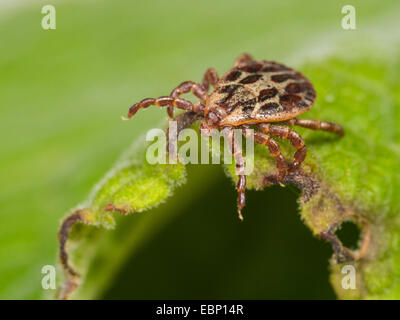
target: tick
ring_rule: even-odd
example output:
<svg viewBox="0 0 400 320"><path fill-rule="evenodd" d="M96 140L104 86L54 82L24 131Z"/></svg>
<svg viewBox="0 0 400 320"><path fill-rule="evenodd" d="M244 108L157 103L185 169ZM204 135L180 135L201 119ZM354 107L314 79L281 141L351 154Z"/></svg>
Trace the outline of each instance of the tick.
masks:
<svg viewBox="0 0 400 320"><path fill-rule="evenodd" d="M230 143L231 151L235 158L238 181L236 188L238 195L237 205L239 218L243 219L241 212L245 204L245 195L246 177L243 173L245 164L240 145L234 139L233 129L241 129L243 136L250 136L250 129L255 129L253 139L257 143L267 146L272 156L276 159L277 173L268 177L269 181L281 182L288 172L298 170L306 156L306 144L300 135L290 127L299 126L315 130L323 130L343 136L344 132L343 128L337 124L320 120L298 119L297 117L310 109L316 99L316 93L313 86L309 80L299 72L282 64L271 61L255 61L249 54L243 54L235 60L234 66L220 78L216 70L212 68L207 69L204 75L202 83L187 81L182 83L172 91L169 96L161 96L157 98L147 98L135 104L129 109L128 118L132 117L140 109L154 105L167 108L168 114L173 119L173 107L187 111L179 116L179 121L186 127L197 121L201 121L200 128L205 129L224 129L225 135ZM288 165L274 137L288 140L296 150L292 164ZM193 103L179 96L191 92L201 101ZM212 93L208 93L210 86L214 87Z"/></svg>

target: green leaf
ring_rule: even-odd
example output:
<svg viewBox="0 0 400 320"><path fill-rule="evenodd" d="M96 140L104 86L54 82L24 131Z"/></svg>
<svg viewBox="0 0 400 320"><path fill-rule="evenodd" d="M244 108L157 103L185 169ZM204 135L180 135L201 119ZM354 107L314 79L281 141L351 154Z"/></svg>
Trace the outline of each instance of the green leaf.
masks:
<svg viewBox="0 0 400 320"><path fill-rule="evenodd" d="M324 232L334 232L346 221L352 221L357 224L363 232L359 250L353 254L342 247L331 261L331 282L340 298L385 299L400 298L400 287L398 283L400 249L398 236L400 227L399 213L400 209L397 195L400 190L400 174L397 168L400 163L399 124L399 81L395 74L396 66L400 66L400 56L398 51L396 58L386 60L375 56L354 58L330 57L302 68L315 85L318 93L318 101L312 110L299 118L307 118L334 121L344 125L346 133L345 137L340 139L321 132L304 129L297 130L305 139L308 149L307 157L303 164L304 172L287 177L285 183L294 183L304 192L299 201L302 219L315 235L322 236ZM276 170L275 164L264 147L256 147L255 170L248 178L248 187L258 189L264 188L263 178ZM357 290L345 290L342 286L342 267L349 264L354 266L357 274ZM293 150L288 143L281 141L287 158L293 157ZM362 255L362 258L347 259L339 254L355 256ZM228 172L236 179L234 166L230 166ZM341 246L339 239L331 239L334 244Z"/></svg>
<svg viewBox="0 0 400 320"><path fill-rule="evenodd" d="M83 199L131 142L153 127L165 127L165 111L152 108L137 114L131 122L121 123L120 118L131 104L145 97L168 94L174 86L185 80L199 80L206 67L213 66L221 73L229 68L235 56L246 50L261 59L273 59L297 68L313 80L318 92L317 103L307 116L335 121L345 126L347 135L343 140L336 140L328 135L300 130L311 149L306 164L309 168L313 161L319 165L315 172L331 184L345 205L353 206L369 219L382 209L377 226L384 229L370 231L383 241L381 256L361 269L370 292L365 296L384 297L396 292L394 287L398 278L397 241L398 224L396 194L399 179L392 163L398 158L398 103L399 99L397 37L399 8L397 1L352 1L357 11L357 31L345 31L340 27L341 7L347 2L292 1L289 8L286 2L255 1L251 3L234 1L228 6L225 1L201 1L194 6L189 2L128 2L116 0L112 2L98 1L95 6L89 2L57 2L57 30L42 31L40 9L46 2L23 2L18 6L0 7L0 35L6 45L0 52L0 108L2 141L0 175L0 203L2 208L0 230L0 299L38 299L44 296L41 270L44 265L56 264L58 245L56 235L60 219ZM175 196L151 211L125 216L113 214L116 224L116 231L80 225L74 230L76 245L92 244L93 251L85 262L79 259L78 250L72 250L76 256L77 269L87 275L76 297L99 298L113 282L118 271L130 255L135 254L179 215L201 205L195 196L213 189L215 177L212 170L206 174L198 170L183 188L176 189ZM246 267L267 274L258 256L251 265L246 259ZM320 230L322 224L306 217L307 207L301 212L313 231ZM280 283L262 292L274 290L270 297L285 291ZM348 157L346 171L336 165ZM242 286L249 285L245 278L234 275ZM110 225L105 215L95 223ZM170 192L179 181L164 185ZM159 192L150 202L156 203L163 197ZM226 292L228 286L219 289L216 284L213 292ZM222 230L219 242L228 247ZM45 297L54 297L54 292L45 292ZM338 149L329 159L325 154ZM274 170L272 163L263 169ZM249 210L244 216L256 216ZM80 237L81 232L88 233L87 237ZM254 244L254 250L264 250ZM227 203L223 213L230 210ZM82 206L93 202L93 197ZM336 183L339 175L343 182Z"/></svg>
<svg viewBox="0 0 400 320"><path fill-rule="evenodd" d="M399 163L400 148L396 138L399 132L394 123L399 123L398 113L392 112L399 104L396 79L393 75L393 61L389 64L382 59L365 57L354 60L329 57L316 63L307 65L302 68L315 84L320 97L314 108L302 117L332 121L344 124L347 135L341 140L326 133L304 129L298 130L307 142L308 154L303 166L304 172L289 175L283 183L297 185L303 193L299 202L301 209L301 217L315 235L322 237L332 236L332 244L340 247L331 261L332 270L331 281L340 298L395 298L400 296L400 290L396 280L400 276L395 266L399 263L398 231L400 227L398 214L400 208L396 200L400 176L396 169ZM111 202L119 209L136 212L151 207L167 197L176 184L182 183L185 174L182 165L150 166L144 160L141 165L124 167L114 172L99 189L89 206L90 210L85 219L89 223L108 227L113 219L103 209ZM256 145L255 170L247 179L249 188L262 189L264 185L264 178L275 171L275 163L265 147ZM339 239L335 237L335 231L346 221L354 221L363 231L359 250L352 252L342 246ZM76 250L87 265L90 260L96 265L98 277L101 278L102 268L97 258L89 258L85 248L95 247L95 251L103 250L104 242L94 244L90 236L90 243L80 244ZM354 266L357 274L357 290L342 290L342 267L350 264ZM290 159L293 155L293 148L284 141L280 141L286 158ZM231 176L236 179L234 164L227 168ZM106 243L114 251L118 244ZM400 64L400 54L394 64Z"/></svg>
<svg viewBox="0 0 400 320"><path fill-rule="evenodd" d="M69 234L76 221L89 226L95 226L108 229L115 227L115 220L112 213L126 214L140 212L158 205L171 195L174 189L185 181L185 170L183 164L167 165L149 165L144 158L138 160L131 156L125 156L94 190L93 194L83 207L75 210L65 219L60 231L60 237L70 244L76 238L76 242L71 245L77 250L69 250L72 254L62 260L72 276L70 286L78 285L73 278L77 272L71 267L66 265L73 263L81 274L79 281L84 281L87 269L96 261L95 265L98 275L105 271L101 269L104 264L98 263L98 259L110 260L110 254L104 251L104 238L108 241L105 245L116 254L116 249L122 235L115 237L101 229L94 230L90 227L82 226L72 234L71 239ZM65 293L61 291L60 295L67 297L71 292L68 286ZM134 148L134 157L144 153ZM122 249L126 251L126 242ZM99 286L98 279L96 286ZM103 243L100 247L99 243Z"/></svg>

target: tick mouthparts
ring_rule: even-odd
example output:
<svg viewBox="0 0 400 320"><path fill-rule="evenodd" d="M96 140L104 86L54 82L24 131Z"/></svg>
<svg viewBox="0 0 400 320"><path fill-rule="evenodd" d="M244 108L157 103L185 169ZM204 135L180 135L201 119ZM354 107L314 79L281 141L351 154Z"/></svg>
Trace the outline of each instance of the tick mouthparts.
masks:
<svg viewBox="0 0 400 320"><path fill-rule="evenodd" d="M241 211L238 211L238 216L241 221L243 221L244 218L242 214L241 215Z"/></svg>
<svg viewBox="0 0 400 320"><path fill-rule="evenodd" d="M125 121L129 120L129 118L122 116L121 115L121 120Z"/></svg>

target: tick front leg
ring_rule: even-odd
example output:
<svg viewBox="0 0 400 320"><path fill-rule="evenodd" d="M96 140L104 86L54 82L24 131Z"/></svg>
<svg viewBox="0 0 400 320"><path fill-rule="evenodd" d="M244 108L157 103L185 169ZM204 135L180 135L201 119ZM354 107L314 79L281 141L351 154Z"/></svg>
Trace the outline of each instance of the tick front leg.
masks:
<svg viewBox="0 0 400 320"><path fill-rule="evenodd" d="M193 111L190 111L179 114L172 121L176 121L177 126L176 131L177 129L176 136L179 136L179 133L183 130L189 127L195 122L199 120L203 119L202 115ZM167 153L170 152L173 154L177 151L174 148L174 143L170 144L170 138L169 134L170 128L169 126L167 129Z"/></svg>
<svg viewBox="0 0 400 320"><path fill-rule="evenodd" d="M190 111L179 114L175 118L172 120L177 122L177 133L179 136L179 134L182 130L187 128L197 121L203 119L202 115L193 111Z"/></svg>
<svg viewBox="0 0 400 320"><path fill-rule="evenodd" d="M337 135L342 136L344 135L344 131L343 127L335 123L333 123L325 121L306 119L299 119L295 118L284 122L282 122L292 126L299 126L307 128L314 130L321 130L337 134Z"/></svg>
<svg viewBox="0 0 400 320"><path fill-rule="evenodd" d="M203 101L203 102L207 99L208 95L207 94L207 90L201 84L191 81L186 81L182 83L172 91L170 95L171 97L176 99L177 98L181 95L186 93L191 92L197 97ZM172 119L173 117L173 106L168 106L168 114Z"/></svg>
<svg viewBox="0 0 400 320"><path fill-rule="evenodd" d="M238 195L237 205L238 211L238 215L240 220L244 220L241 212L245 205L246 196L245 195L246 180L245 169L245 162L242 151L241 145L235 140L233 128L224 128L223 132L228 141L230 146L231 151L235 159L236 165L236 172L238 176L238 180L236 188Z"/></svg>
<svg viewBox="0 0 400 320"><path fill-rule="evenodd" d="M204 75L202 83L203 83L203 87L207 90L209 89L210 85L215 86L219 79L219 77L217 72L214 68L211 68L207 69Z"/></svg>
<svg viewBox="0 0 400 320"><path fill-rule="evenodd" d="M294 160L289 170L295 170L299 168L301 164L304 160L306 156L306 147L304 141L298 133L286 126L271 125L267 123L263 123L258 125L258 126L263 132L271 134L273 136L283 139L288 139L292 146L298 149L294 155Z"/></svg>
<svg viewBox="0 0 400 320"><path fill-rule="evenodd" d="M191 111L196 111L193 104L189 101L184 99L178 98L174 98L170 96L160 96L162 97L154 98L148 98L144 99L138 103L137 103L130 108L128 114L128 119L132 117L138 110L142 108L146 108L152 105L161 106L170 106L171 108L176 107L184 110Z"/></svg>

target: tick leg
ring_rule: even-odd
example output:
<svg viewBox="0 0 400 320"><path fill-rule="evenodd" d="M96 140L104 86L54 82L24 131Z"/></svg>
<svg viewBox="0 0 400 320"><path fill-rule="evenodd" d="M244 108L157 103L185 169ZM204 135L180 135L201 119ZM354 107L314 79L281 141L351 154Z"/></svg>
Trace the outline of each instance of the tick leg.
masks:
<svg viewBox="0 0 400 320"><path fill-rule="evenodd" d="M203 118L202 115L199 114L193 111L189 111L180 114L176 116L173 120L177 122L177 132L178 136L179 134L182 130L187 128L191 126L194 122Z"/></svg>
<svg viewBox="0 0 400 320"><path fill-rule="evenodd" d="M267 134L261 132L255 131L254 134L254 141L260 144L267 146L271 155L276 159L278 173L276 176L274 175L267 178L269 180L274 180L281 181L286 176L287 170L287 166L286 161L282 154L279 146L277 142ZM249 137L249 135L244 129L245 136Z"/></svg>
<svg viewBox="0 0 400 320"><path fill-rule="evenodd" d="M184 99L178 98L174 98L170 96L162 96L155 99L153 98L148 98L144 99L138 103L134 104L129 110L128 115L128 119L132 117L138 110L142 108L146 108L152 105L161 106L165 106L176 107L184 110L196 112L200 110L196 110L195 106L189 101Z"/></svg>
<svg viewBox="0 0 400 320"><path fill-rule="evenodd" d="M176 116L173 120L176 121L177 125L177 137L181 131L189 127L195 122L198 120L202 119L202 115L193 111L187 111ZM174 144L173 143L170 147L169 133L170 129L168 126L167 133L167 152L172 151L170 152L175 152L175 151L172 146L174 146ZM170 149L171 146L171 150Z"/></svg>
<svg viewBox="0 0 400 320"><path fill-rule="evenodd" d="M208 68L210 69L207 69L204 75L202 83L203 83L203 87L207 90L209 89L210 85L215 86L216 83L218 82L219 78L217 71L213 68Z"/></svg>
<svg viewBox="0 0 400 320"><path fill-rule="evenodd" d="M242 149L239 143L235 140L233 128L227 128L223 130L223 131L226 138L228 139L231 151L235 159L236 165L236 172L238 175L238 180L236 188L238 195L237 205L238 211L239 220L243 220L243 216L242 216L241 212L245 205L245 199L246 201L245 192L246 181L245 170L245 161L242 153Z"/></svg>
<svg viewBox="0 0 400 320"><path fill-rule="evenodd" d="M246 53L244 53L237 57L234 63L234 67L236 67L243 64L253 61L254 61L253 57L250 55Z"/></svg>
<svg viewBox="0 0 400 320"><path fill-rule="evenodd" d="M179 98L180 95L190 92L194 93L193 94L204 102L207 98L208 97L207 92L207 90L201 84L191 81L186 81L182 83L171 92L170 96L173 98ZM168 109L168 114L172 119L173 115L173 106L169 104Z"/></svg>
<svg viewBox="0 0 400 320"><path fill-rule="evenodd" d="M337 134L337 135L342 136L344 135L344 131L343 127L335 123L317 120L303 119L299 119L295 118L284 122L282 122L292 126L294 126L292 125L308 128L314 130L321 130Z"/></svg>
<svg viewBox="0 0 400 320"><path fill-rule="evenodd" d="M195 96L204 101L207 99L207 93L205 89L201 84L191 81L186 81L182 83L171 92L170 96L174 98L178 98L181 94L187 93L191 91Z"/></svg>
<svg viewBox="0 0 400 320"><path fill-rule="evenodd" d="M304 141L298 133L286 126L271 125L268 123L264 123L257 125L263 132L271 134L273 136L283 139L288 139L292 146L298 149L294 155L294 160L289 170L296 170L301 164L305 158L306 154L306 147Z"/></svg>

